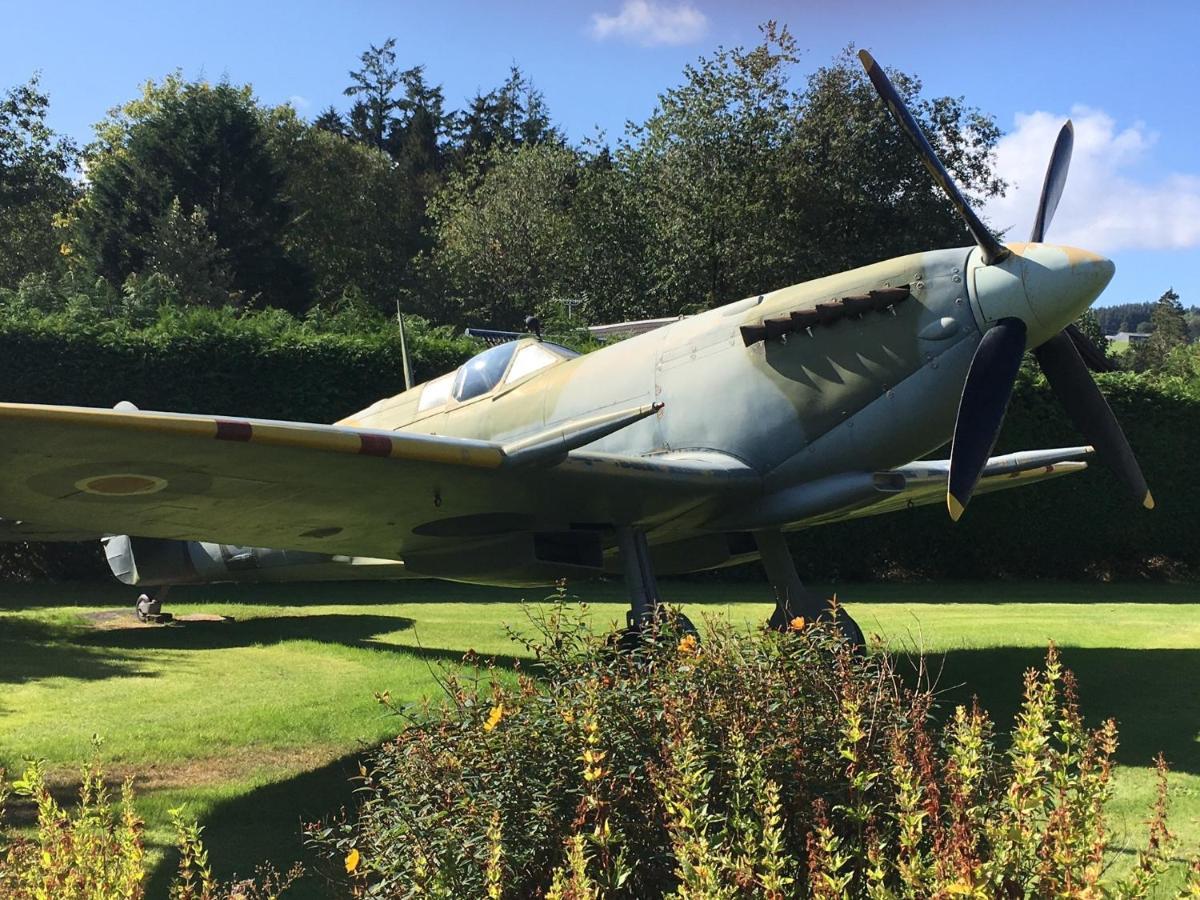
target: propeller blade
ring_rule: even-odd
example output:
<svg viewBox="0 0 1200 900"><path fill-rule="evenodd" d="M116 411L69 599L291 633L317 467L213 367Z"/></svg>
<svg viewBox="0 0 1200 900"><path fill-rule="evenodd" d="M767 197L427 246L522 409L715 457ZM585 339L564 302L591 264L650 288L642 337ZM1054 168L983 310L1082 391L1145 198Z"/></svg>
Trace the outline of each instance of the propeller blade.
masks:
<svg viewBox="0 0 1200 900"><path fill-rule="evenodd" d="M1073 146L1074 135L1072 122L1068 120L1059 132L1044 179L1037 212L1029 242L1039 243L1043 241L1045 232L1053 217L1062 194L1068 172Z"/></svg>
<svg viewBox="0 0 1200 900"><path fill-rule="evenodd" d="M1002 318L985 333L974 354L961 396L952 443L947 499L948 510L952 519L958 521L969 501L999 434L1025 348L1026 330L1025 322L1015 318Z"/></svg>
<svg viewBox="0 0 1200 900"><path fill-rule="evenodd" d="M1071 340L1080 356L1089 369L1094 372L1111 372L1119 370L1119 366L1098 346L1074 324L1070 324L1063 330Z"/></svg>
<svg viewBox="0 0 1200 900"><path fill-rule="evenodd" d="M868 51L860 50L859 56L868 76L896 122L917 151L925 166L959 213L980 249L985 265L991 265L1007 257L1009 252L990 231L971 208L963 195L937 156L925 135L887 76Z"/></svg>
<svg viewBox="0 0 1200 900"><path fill-rule="evenodd" d="M1113 470L1138 502L1148 509L1154 508L1154 501L1132 450L1121 428L1071 339L1065 332L1061 332L1034 350L1035 355L1053 390L1078 430L1095 449L1098 457Z"/></svg>

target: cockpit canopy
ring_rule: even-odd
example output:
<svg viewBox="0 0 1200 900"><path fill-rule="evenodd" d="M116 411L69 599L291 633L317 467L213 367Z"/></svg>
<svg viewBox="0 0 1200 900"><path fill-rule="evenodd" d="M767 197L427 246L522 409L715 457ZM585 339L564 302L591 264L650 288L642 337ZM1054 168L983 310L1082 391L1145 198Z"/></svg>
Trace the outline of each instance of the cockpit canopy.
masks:
<svg viewBox="0 0 1200 900"><path fill-rule="evenodd" d="M458 369L453 385L452 394L460 402L477 396L486 392L495 386L504 374L515 354L517 342L509 342L488 349L471 358Z"/></svg>
<svg viewBox="0 0 1200 900"><path fill-rule="evenodd" d="M513 384L545 368L580 354L560 345L531 338L504 343L487 349L474 356L457 370L428 383L423 387L417 410L424 411L443 404L452 396L460 403L485 394L501 384Z"/></svg>

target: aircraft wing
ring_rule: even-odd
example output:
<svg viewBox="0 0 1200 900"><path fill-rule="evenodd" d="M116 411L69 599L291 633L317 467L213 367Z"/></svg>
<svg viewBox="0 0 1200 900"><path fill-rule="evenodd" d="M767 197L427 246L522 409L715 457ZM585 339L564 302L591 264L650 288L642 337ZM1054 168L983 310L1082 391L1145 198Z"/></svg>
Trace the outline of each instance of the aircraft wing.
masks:
<svg viewBox="0 0 1200 900"><path fill-rule="evenodd" d="M758 477L735 461L712 454L676 459L633 459L569 451L657 411L655 404L568 422L508 445L472 439L315 424L136 411L0 403L0 515L52 532L134 535L384 558L402 558L410 549L445 545L438 538L470 539L512 531L566 527L572 522L636 521L652 514L669 518Z"/></svg>
<svg viewBox="0 0 1200 900"><path fill-rule="evenodd" d="M842 520L877 515L913 507L945 502L950 460L922 460L876 475L876 482L880 488L876 495L850 506L813 517L804 521L802 527ZM1089 446L1018 452L989 458L974 494L983 494L1015 487L1021 487L1085 470L1088 465L1083 459L1095 451Z"/></svg>
<svg viewBox="0 0 1200 900"><path fill-rule="evenodd" d="M68 526L48 527L32 522L0 518L0 543L23 542L59 542L72 543L98 540L104 536L102 532L82 530Z"/></svg>

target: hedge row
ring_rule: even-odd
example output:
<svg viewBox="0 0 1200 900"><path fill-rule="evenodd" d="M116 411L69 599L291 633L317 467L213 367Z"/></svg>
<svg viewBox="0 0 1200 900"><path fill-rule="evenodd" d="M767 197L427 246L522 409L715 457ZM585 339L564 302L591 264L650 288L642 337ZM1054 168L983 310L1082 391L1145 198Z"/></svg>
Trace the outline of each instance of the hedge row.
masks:
<svg viewBox="0 0 1200 900"><path fill-rule="evenodd" d="M794 542L804 570L829 578L861 579L887 577L950 578L1185 578L1200 573L1200 543L1197 538L1200 487L1191 476L1189 461L1200 458L1200 394L1180 381L1123 373L1097 377L1136 454L1158 505L1153 511L1142 510L1108 469L1093 459L1088 471L1049 482L978 497L959 523L953 524L941 504L801 533ZM1085 444L1042 378L1022 373L995 453Z"/></svg>
<svg viewBox="0 0 1200 900"><path fill-rule="evenodd" d="M978 498L960 524L951 524L941 505L799 533L794 540L802 570L813 579L916 578L1188 576L1200 570L1195 511L1200 508L1200 491L1187 462L1200 457L1200 391L1187 383L1128 374L1102 375L1101 382L1138 455L1159 507L1149 514L1131 502L1113 476L1101 466L1054 482ZM0 319L0 400L108 406L127 399L147 409L212 412L270 418L331 421L403 388L399 344L392 332L376 331L367 336L294 330L280 334L261 327L238 329L219 317L221 327L119 331L37 327ZM1083 444L1041 378L1022 373L998 451ZM10 575L36 571L71 577L93 572L95 555L36 548L16 552L10 547L0 557L12 560ZM472 349L469 343L426 330L409 341L419 381L454 367Z"/></svg>

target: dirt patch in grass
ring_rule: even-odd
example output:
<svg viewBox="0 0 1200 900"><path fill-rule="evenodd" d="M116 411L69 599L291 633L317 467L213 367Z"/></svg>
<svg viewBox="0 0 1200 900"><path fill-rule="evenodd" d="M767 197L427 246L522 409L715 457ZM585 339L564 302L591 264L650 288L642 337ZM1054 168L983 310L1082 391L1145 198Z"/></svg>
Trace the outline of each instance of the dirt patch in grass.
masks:
<svg viewBox="0 0 1200 900"><path fill-rule="evenodd" d="M144 628L149 629L185 625L191 622L234 622L234 617L204 613L193 613L175 616L167 623L144 622L139 620L133 610L103 610L84 614L82 618L94 628L100 630L121 630L135 628Z"/></svg>
<svg viewBox="0 0 1200 900"><path fill-rule="evenodd" d="M345 747L313 746L298 748L256 748L247 745L224 755L170 763L137 766L104 764L105 783L113 797L118 798L124 781L132 777L136 797L157 791L182 789L241 782L258 776L275 781L320 768L345 755ZM55 801L65 807L73 807L77 801L81 782L77 768L54 767L47 772L46 782ZM21 829L31 828L36 822L36 807L28 798L11 795L4 811L5 824Z"/></svg>

